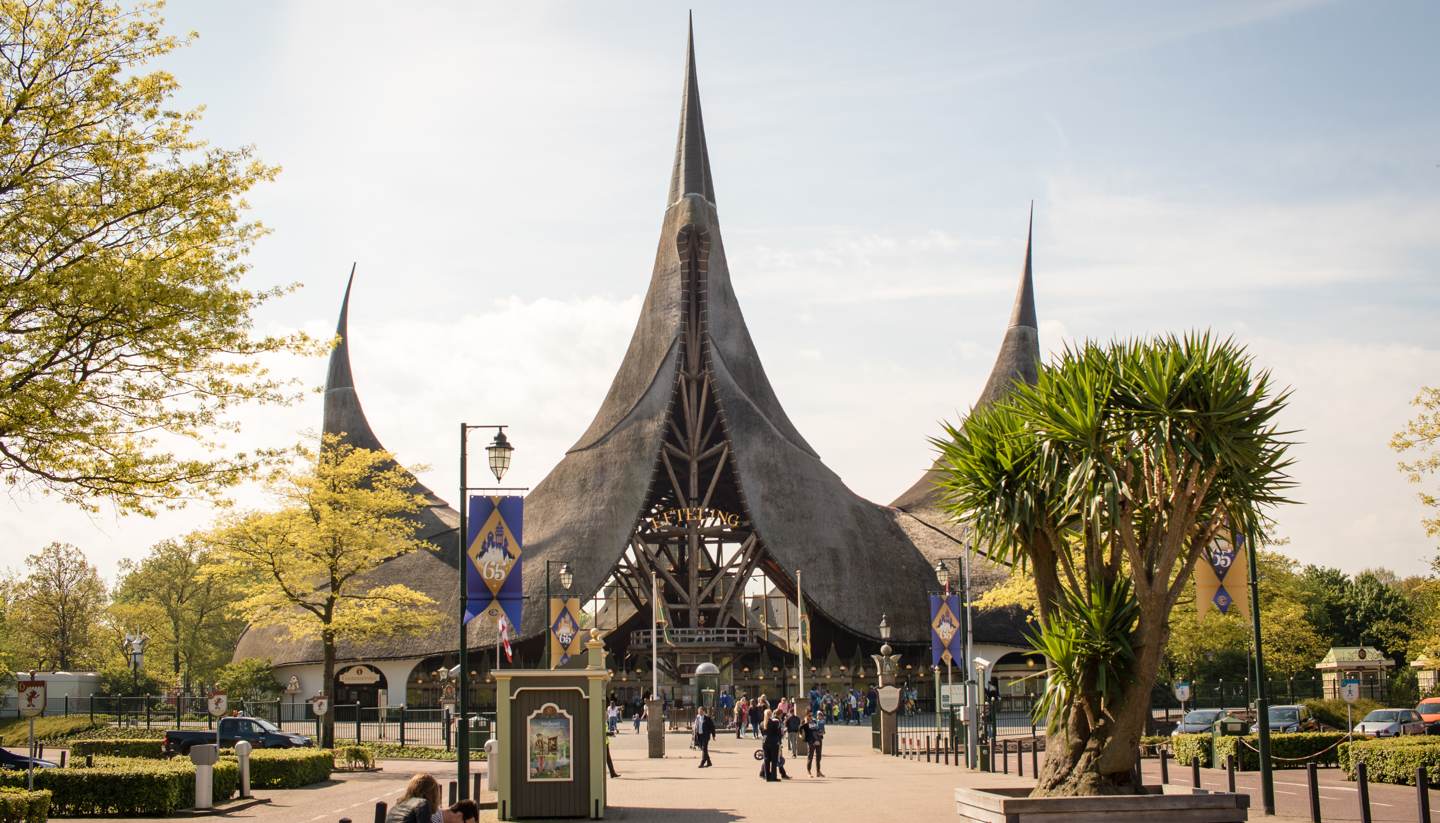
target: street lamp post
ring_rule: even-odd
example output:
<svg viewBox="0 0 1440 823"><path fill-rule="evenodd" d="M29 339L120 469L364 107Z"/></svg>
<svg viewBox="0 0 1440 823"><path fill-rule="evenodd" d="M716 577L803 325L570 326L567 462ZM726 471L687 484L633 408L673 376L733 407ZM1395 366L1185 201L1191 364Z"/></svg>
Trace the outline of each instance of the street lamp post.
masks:
<svg viewBox="0 0 1440 823"><path fill-rule="evenodd" d="M891 631L887 615L882 614L879 626L879 633L882 644L878 654L871 656L876 666L878 687L881 691L881 746L882 754L894 754L895 712L884 708L884 690L887 686L893 688L893 682L898 669L900 655L892 654L892 649L889 643Z"/></svg>
<svg viewBox="0 0 1440 823"><path fill-rule="evenodd" d="M132 672L132 689L136 697L140 697L139 680L139 672L143 662L143 657L148 638L143 632L136 632L125 635L125 644Z"/></svg>
<svg viewBox="0 0 1440 823"><path fill-rule="evenodd" d="M550 585L551 579L550 569L554 565L560 565L559 580L563 591L567 596L573 583L573 574L568 563L564 561L546 560L545 567L546 607L547 623L545 649L546 668L553 668L551 644L549 635L553 628L549 623L554 619L550 614L552 601Z"/></svg>
<svg viewBox="0 0 1440 823"><path fill-rule="evenodd" d="M966 542L964 555L950 559L956 562L961 574L963 609L963 619L965 632L963 653L965 670L965 700L967 765L973 766L979 743L977 724L978 717L977 706L979 695L974 671L974 644L970 565L970 555L973 548L972 544ZM936 564L937 577L948 588L952 582L950 570L943 559ZM949 675L947 667L947 681Z"/></svg>
<svg viewBox="0 0 1440 823"><path fill-rule="evenodd" d="M457 555L456 564L459 598L457 618L459 629L457 703L457 748L458 797L465 800L468 796L469 758L468 687L468 654L467 625L464 618L467 603L466 566L468 558L466 542L467 538L468 486L468 434L473 429L494 429L498 432L486 450L489 467L499 484L509 467L514 450L505 435L505 426L489 424L472 425L461 422L460 427L459 481L459 522L457 530Z"/></svg>

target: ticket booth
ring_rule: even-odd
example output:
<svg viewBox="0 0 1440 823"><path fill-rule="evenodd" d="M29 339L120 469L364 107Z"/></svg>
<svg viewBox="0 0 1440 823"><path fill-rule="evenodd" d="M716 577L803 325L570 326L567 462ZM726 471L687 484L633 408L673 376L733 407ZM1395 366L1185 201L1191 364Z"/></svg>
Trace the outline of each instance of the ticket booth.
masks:
<svg viewBox="0 0 1440 823"><path fill-rule="evenodd" d="M604 646L593 633L587 647L589 658L587 668L546 670L496 669L498 746L495 780L498 816L502 821L535 818L603 818L606 806L605 772L605 696L610 676L606 670Z"/></svg>

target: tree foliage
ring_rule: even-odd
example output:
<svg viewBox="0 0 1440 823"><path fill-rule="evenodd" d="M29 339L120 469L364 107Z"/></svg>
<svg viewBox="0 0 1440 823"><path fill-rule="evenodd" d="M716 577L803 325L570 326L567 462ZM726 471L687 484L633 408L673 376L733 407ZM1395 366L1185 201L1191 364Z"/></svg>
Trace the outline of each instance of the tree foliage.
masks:
<svg viewBox="0 0 1440 823"><path fill-rule="evenodd" d="M211 561L202 543L192 536L176 540L166 540L154 545L140 562L123 561L110 612L114 621L130 629L143 631L149 638L147 662L153 670L166 670L170 683L178 679L187 689L193 681L212 682L220 667L228 663L244 626L232 608L240 595L230 579L206 573Z"/></svg>
<svg viewBox="0 0 1440 823"><path fill-rule="evenodd" d="M260 354L313 350L307 338L253 335L251 312L283 291L240 289L245 255L262 229L243 218L245 192L277 172L256 160L251 149L214 148L192 134L201 112L172 110L176 79L147 65L180 45L162 32L157 3L126 10L100 0L0 0L0 382L0 475L11 484L36 486L88 507L106 498L123 511L153 512L197 496L216 497L251 471L265 454L228 453L213 435L234 428L229 412L238 402L284 402L289 394L260 364Z"/></svg>
<svg viewBox="0 0 1440 823"><path fill-rule="evenodd" d="M337 643L426 629L438 619L431 598L403 584L377 584L367 576L385 561L426 545L414 537L414 516L426 503L413 489L415 479L386 452L352 447L337 436L326 435L318 454L297 447L298 465L273 472L267 486L282 504L278 510L239 515L204 539L213 546L216 563L214 573L239 585L243 593L235 607L255 626L279 626L295 638L320 636L325 655L323 682L332 684ZM332 737L331 715L326 715L326 738Z"/></svg>
<svg viewBox="0 0 1440 823"><path fill-rule="evenodd" d="M1409 457L1398 464L1413 483L1422 484L1440 473L1440 387L1423 387L1411 403L1421 410L1403 429L1392 437L1390 444L1394 450ZM1428 536L1440 538L1440 493L1431 488L1424 488L1417 494L1422 503L1435 513L1422 520Z"/></svg>
<svg viewBox="0 0 1440 823"><path fill-rule="evenodd" d="M269 659L250 658L229 663L219 670L215 683L218 688L226 693L233 701L274 699L282 690Z"/></svg>
<svg viewBox="0 0 1440 823"><path fill-rule="evenodd" d="M13 662L22 668L68 670L91 662L97 657L95 645L103 640L98 628L107 600L106 588L95 568L76 546L57 542L26 558L26 574L16 585L8 622L12 625L23 656Z"/></svg>
<svg viewBox="0 0 1440 823"><path fill-rule="evenodd" d="M1042 370L1035 386L1016 386L1006 399L978 410L936 442L942 453L942 491L951 515L971 524L994 560L1028 565L1035 579L1040 626L1037 647L1080 640L1066 670L1047 679L1070 690L1050 701L1048 757L1036 794L1090 794L1131 790L1131 768L1165 645L1169 615L1185 589L1193 563L1227 529L1256 541L1264 532L1268 507L1280 502L1288 485L1285 435L1273 423L1285 400L1239 345L1201 335L1069 348ZM1134 623L1123 621L1122 596L1134 605ZM1101 648L1130 650L1117 658L1100 653Z"/></svg>

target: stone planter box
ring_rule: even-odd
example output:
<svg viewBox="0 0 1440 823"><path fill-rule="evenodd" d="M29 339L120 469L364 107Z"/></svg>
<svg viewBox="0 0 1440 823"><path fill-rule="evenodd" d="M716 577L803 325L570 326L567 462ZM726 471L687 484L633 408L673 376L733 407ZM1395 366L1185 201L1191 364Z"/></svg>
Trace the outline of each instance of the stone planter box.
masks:
<svg viewBox="0 0 1440 823"><path fill-rule="evenodd" d="M1228 823L1248 820L1248 795L1217 792L1167 785L1145 787L1146 794L1063 798L1030 798L1026 787L960 788L955 790L956 811L961 819L983 823L1123 823L1127 821L1163 821L1167 823Z"/></svg>

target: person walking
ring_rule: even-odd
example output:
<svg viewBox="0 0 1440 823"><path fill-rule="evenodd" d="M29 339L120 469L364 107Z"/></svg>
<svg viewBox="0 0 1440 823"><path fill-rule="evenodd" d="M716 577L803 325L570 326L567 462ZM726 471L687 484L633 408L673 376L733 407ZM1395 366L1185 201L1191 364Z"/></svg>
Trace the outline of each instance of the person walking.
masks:
<svg viewBox="0 0 1440 823"><path fill-rule="evenodd" d="M741 740L743 732L747 725L749 720L749 702L747 698L742 695L736 707L736 738Z"/></svg>
<svg viewBox="0 0 1440 823"><path fill-rule="evenodd" d="M761 777L768 782L776 782L780 779L777 775L779 766L780 748L780 741L783 733L781 724L775 717L773 713L767 712L764 718L764 734L762 746L763 759L761 773Z"/></svg>
<svg viewBox="0 0 1440 823"><path fill-rule="evenodd" d="M821 767L821 762L823 750L823 741L825 734L825 723L823 717L811 712L807 717L803 727L804 736L808 745L807 766L807 774L810 774L813 766L814 776L824 777Z"/></svg>
<svg viewBox="0 0 1440 823"><path fill-rule="evenodd" d="M713 765L710 756L708 748L716 733L716 728L713 720L707 713L704 707L697 707L696 712L694 738L702 753L699 768L705 768Z"/></svg>
<svg viewBox="0 0 1440 823"><path fill-rule="evenodd" d="M785 722L786 738L790 755L798 757L797 742L799 738L799 734L802 724L799 714L797 712L785 714Z"/></svg>
<svg viewBox="0 0 1440 823"><path fill-rule="evenodd" d="M620 776L615 769L610 748L611 742L610 738L616 735L617 731L611 730L606 736L604 741L605 765L611 778L617 778Z"/></svg>
<svg viewBox="0 0 1440 823"><path fill-rule="evenodd" d="M762 695L751 703L749 710L749 718L752 738L759 738L761 726L766 716L768 710L764 702L766 698Z"/></svg>

